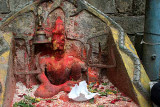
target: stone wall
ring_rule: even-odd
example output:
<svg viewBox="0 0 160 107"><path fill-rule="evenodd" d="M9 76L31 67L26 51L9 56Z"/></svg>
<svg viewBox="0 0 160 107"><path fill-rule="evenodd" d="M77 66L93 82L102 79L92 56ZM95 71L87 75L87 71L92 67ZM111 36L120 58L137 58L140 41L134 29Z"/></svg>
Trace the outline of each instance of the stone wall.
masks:
<svg viewBox="0 0 160 107"><path fill-rule="evenodd" d="M134 43L135 36L137 36L144 31L144 24L145 4L145 0L101 0L101 2L98 0L87 0L88 2L105 13L106 14L107 14L123 27L126 33L130 36L133 43Z"/></svg>

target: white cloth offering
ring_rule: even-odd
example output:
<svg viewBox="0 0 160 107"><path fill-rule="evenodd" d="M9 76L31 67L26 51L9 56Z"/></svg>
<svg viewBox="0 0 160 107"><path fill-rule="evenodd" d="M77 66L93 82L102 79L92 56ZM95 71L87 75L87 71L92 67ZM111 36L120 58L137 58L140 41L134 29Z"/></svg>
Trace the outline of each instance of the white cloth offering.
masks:
<svg viewBox="0 0 160 107"><path fill-rule="evenodd" d="M98 93L93 93L89 92L87 88L87 84L86 81L83 81L79 83L79 86L76 84L72 89L70 93L68 94L69 98L74 100L75 101L86 101L93 98L95 95L98 95Z"/></svg>

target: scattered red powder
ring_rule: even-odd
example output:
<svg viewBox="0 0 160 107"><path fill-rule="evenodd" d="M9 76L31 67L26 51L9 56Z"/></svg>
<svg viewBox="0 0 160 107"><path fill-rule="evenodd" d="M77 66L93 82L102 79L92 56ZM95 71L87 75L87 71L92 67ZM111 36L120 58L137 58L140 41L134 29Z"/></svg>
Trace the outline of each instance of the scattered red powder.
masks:
<svg viewBox="0 0 160 107"><path fill-rule="evenodd" d="M51 100L46 100L47 103L51 103Z"/></svg>

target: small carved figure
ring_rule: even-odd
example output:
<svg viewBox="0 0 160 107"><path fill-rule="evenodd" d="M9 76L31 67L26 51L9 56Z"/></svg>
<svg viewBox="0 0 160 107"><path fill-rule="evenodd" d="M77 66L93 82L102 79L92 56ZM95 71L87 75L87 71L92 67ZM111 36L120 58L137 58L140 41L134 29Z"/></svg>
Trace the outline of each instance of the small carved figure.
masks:
<svg viewBox="0 0 160 107"><path fill-rule="evenodd" d="M58 17L55 24L55 29L53 30L52 43L52 52L49 53L47 57L45 54L41 54L39 58L40 70L41 68L42 73L38 75L38 78L41 83L41 84L35 93L35 96L44 98L51 97L54 95L58 94L58 92L63 91L67 92L71 91L70 86L75 84L76 82L70 80L79 80L81 77L81 73L82 71L86 71L85 63L79 59L76 58L68 55L65 52L65 33L64 24L60 17Z"/></svg>

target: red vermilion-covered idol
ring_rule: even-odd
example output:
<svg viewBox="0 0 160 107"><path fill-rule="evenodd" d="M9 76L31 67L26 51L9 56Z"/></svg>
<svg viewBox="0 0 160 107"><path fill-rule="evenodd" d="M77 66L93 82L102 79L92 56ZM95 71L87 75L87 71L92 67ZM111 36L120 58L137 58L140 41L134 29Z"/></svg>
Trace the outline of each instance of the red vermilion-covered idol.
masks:
<svg viewBox="0 0 160 107"><path fill-rule="evenodd" d="M42 73L38 75L38 78L41 83L38 89L36 90L35 95L35 96L44 98L51 97L58 93L58 92L63 91L69 92L71 90L70 87L72 85L76 83L76 82L69 80L77 80L81 78L81 71L84 70L84 71L86 70L85 63L78 59L72 56L67 55L65 52L64 45L65 47L65 33L64 24L60 17L58 17L55 23L55 27L53 31L52 32L52 51L47 57L43 55L40 55L39 60L40 68Z"/></svg>

